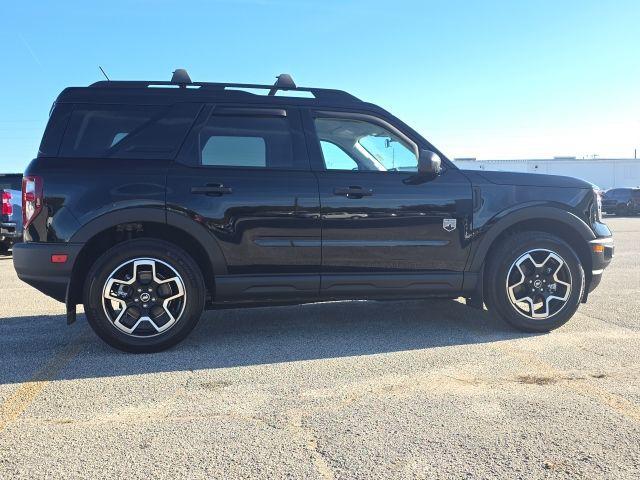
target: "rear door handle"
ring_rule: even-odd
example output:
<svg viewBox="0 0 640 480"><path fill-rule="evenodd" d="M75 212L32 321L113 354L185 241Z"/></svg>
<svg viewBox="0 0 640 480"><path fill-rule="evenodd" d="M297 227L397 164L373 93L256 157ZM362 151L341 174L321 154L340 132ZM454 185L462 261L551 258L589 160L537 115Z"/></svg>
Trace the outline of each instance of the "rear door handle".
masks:
<svg viewBox="0 0 640 480"><path fill-rule="evenodd" d="M232 188L225 186L221 184L208 184L204 186L197 186L191 187L191 193L196 194L203 194L208 195L217 196L225 194L232 194Z"/></svg>
<svg viewBox="0 0 640 480"><path fill-rule="evenodd" d="M366 189L362 187L358 186L350 186L348 187L339 187L334 189L334 195L338 195L345 196L349 198L361 198L367 196L373 196L373 189Z"/></svg>

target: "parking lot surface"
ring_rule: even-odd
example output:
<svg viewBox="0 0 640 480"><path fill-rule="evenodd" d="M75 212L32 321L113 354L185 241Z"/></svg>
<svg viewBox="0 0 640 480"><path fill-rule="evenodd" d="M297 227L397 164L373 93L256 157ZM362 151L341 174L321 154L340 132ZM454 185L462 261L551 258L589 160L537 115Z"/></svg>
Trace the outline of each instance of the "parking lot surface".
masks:
<svg viewBox="0 0 640 480"><path fill-rule="evenodd" d="M640 478L640 218L609 218L616 242L616 255L599 288L566 326L547 335L521 334L484 312L466 307L462 302L445 300L401 302L338 302L300 306L206 312L193 334L175 349L155 355L130 355L110 349L93 334L81 314L75 326L65 326L64 307L17 280L9 257L0 257L0 479L9 478L265 478L551 478Z"/></svg>

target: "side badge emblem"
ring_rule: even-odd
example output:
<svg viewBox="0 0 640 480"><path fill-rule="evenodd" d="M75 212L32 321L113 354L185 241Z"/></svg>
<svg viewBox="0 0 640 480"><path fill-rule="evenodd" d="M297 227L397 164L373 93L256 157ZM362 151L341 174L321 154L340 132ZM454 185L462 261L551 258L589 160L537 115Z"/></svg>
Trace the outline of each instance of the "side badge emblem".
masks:
<svg viewBox="0 0 640 480"><path fill-rule="evenodd" d="M443 218L443 229L449 232L450 232L456 229L457 224L457 220L455 218L453 219L449 218L445 218L444 220Z"/></svg>

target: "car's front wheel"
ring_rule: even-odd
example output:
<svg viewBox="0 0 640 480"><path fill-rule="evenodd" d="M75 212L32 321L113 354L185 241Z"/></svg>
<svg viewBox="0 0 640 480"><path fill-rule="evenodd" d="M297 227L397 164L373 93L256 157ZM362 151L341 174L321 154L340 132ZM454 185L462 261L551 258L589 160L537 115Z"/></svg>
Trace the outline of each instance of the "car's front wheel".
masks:
<svg viewBox="0 0 640 480"><path fill-rule="evenodd" d="M120 350L137 353L161 351L176 344L186 337L195 326L203 311L205 290L202 274L193 259L185 251L170 243L153 239L137 239L118 244L99 257L86 277L84 292L84 305L87 318L94 331L108 344Z"/></svg>
<svg viewBox="0 0 640 480"><path fill-rule="evenodd" d="M532 332L546 332L557 328L565 323L573 316L580 304L585 289L585 277L581 263L576 253L564 240L545 232L527 231L510 236L496 246L490 258L485 277L485 293L489 309L495 311L507 322L519 329Z"/></svg>

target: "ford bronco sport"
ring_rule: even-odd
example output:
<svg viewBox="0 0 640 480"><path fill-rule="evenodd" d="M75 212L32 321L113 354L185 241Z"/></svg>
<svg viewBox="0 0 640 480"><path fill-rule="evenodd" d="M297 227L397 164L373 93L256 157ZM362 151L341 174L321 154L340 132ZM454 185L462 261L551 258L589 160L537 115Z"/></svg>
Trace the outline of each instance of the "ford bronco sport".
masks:
<svg viewBox="0 0 640 480"><path fill-rule="evenodd" d="M461 171L421 135L383 109L339 90L297 87L289 75L280 75L274 85L193 83L184 70L177 70L170 82L134 81L101 81L84 88L66 88L56 100L37 156L26 169L23 186L24 242L15 246L14 265L20 279L67 305L67 322L75 321L77 303L82 305L90 325L101 338L118 349L136 352L160 351L177 343L193 329L204 309L355 299L393 300L432 297L466 297L468 305L491 310L515 327L526 331L545 332L563 325L598 284L613 255L612 235L601 219L600 200L590 184L573 178L519 173Z"/></svg>

